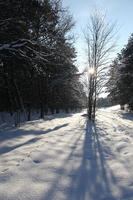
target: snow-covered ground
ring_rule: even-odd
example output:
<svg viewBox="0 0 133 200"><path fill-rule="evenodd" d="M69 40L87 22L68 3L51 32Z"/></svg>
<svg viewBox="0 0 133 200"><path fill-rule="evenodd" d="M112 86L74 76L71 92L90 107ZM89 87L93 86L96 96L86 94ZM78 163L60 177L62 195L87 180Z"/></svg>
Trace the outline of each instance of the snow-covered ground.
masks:
<svg viewBox="0 0 133 200"><path fill-rule="evenodd" d="M118 107L112 108L100 109L97 113L97 119L95 124L86 121L86 117L85 113L67 114L56 115L56 118L51 116L46 120L36 120L27 123L18 128L11 128L1 125L0 140L0 200L129 200L133 200L133 115L119 111Z"/></svg>

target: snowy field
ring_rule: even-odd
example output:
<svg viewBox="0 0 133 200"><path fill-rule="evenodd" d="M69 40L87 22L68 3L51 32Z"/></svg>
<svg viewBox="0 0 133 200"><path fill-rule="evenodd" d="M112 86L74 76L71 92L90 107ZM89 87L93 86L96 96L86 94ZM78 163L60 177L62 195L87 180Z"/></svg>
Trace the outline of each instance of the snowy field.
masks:
<svg viewBox="0 0 133 200"><path fill-rule="evenodd" d="M0 134L0 200L133 200L133 115L120 111L118 106L112 108L98 109L96 123L87 123L85 113L67 114L56 115L56 117L50 116L45 120L36 120L27 123L18 128L12 128L1 125Z"/></svg>

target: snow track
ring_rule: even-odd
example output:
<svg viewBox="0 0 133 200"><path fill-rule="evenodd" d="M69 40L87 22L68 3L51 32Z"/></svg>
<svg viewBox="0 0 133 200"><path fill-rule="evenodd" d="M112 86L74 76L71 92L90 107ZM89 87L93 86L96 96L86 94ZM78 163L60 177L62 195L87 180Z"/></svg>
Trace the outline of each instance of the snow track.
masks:
<svg viewBox="0 0 133 200"><path fill-rule="evenodd" d="M133 166L133 116L117 110L107 109L100 109L97 114L96 124L88 122L84 113L58 115L54 118L51 116L45 120L38 120L27 123L16 129L14 128L2 130L0 134L0 200L129 200L133 200L133 174L132 170Z"/></svg>

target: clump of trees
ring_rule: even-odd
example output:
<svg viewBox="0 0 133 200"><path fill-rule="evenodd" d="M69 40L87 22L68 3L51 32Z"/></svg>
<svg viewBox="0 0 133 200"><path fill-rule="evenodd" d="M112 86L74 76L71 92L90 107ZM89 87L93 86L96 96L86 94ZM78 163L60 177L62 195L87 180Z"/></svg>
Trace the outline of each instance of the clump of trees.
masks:
<svg viewBox="0 0 133 200"><path fill-rule="evenodd" d="M113 104L110 100L110 99L106 97L107 98L100 97L102 98L98 98L97 103L97 107L104 107L113 106Z"/></svg>
<svg viewBox="0 0 133 200"><path fill-rule="evenodd" d="M85 94L79 79L78 71L74 64L76 54L73 43L74 39L71 33L74 23L72 18L67 9L62 8L61 1L59 0L41 0L43 1L35 0L1 0L0 5L0 51L0 111L6 111L11 113L11 115L15 112L20 111L25 112L27 119L30 120L32 110L39 110L41 119L47 113L49 108L52 113L57 112L61 109L68 111L69 107L70 109L81 108L84 104Z"/></svg>
<svg viewBox="0 0 133 200"><path fill-rule="evenodd" d="M118 54L117 58L113 61L110 67L109 77L110 75L110 77L107 84L107 92L109 92L109 94L108 96L112 102L119 103L117 104L123 105L127 104L128 105L130 110L133 110L133 34L131 34L131 35L126 46L123 48L120 54Z"/></svg>

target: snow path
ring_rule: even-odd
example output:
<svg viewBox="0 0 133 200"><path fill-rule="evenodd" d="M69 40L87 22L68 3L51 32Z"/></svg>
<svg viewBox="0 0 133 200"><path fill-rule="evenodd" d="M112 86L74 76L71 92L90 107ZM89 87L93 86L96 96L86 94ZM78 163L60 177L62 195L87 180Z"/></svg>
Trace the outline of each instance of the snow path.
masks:
<svg viewBox="0 0 133 200"><path fill-rule="evenodd" d="M97 114L97 118L96 123L87 123L85 114L83 113L57 115L56 118L50 116L48 120L38 120L26 123L19 128L15 128L1 129L0 134L0 200L129 200L133 200L133 127L133 116L117 110L105 109L100 109Z"/></svg>

